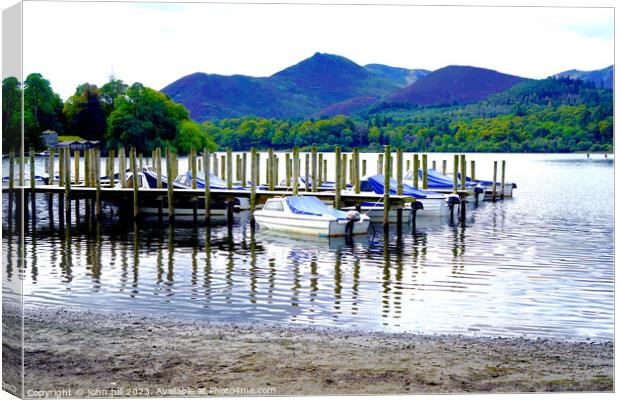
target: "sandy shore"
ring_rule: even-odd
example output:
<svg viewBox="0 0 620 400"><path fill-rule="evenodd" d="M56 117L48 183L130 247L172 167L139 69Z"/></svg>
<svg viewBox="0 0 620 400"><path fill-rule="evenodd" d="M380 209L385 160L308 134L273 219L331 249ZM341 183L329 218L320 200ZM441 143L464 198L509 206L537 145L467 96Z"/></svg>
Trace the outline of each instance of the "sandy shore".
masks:
<svg viewBox="0 0 620 400"><path fill-rule="evenodd" d="M111 314L64 310L27 310L25 318L25 394L40 395L43 391L66 390L60 395L82 397L119 395L123 396L205 394L257 394L289 395L312 394L364 394L563 391L613 391L613 343L573 342L537 340L371 333L367 332L258 325L217 324L200 321L181 321L163 317L143 316L123 313Z"/></svg>

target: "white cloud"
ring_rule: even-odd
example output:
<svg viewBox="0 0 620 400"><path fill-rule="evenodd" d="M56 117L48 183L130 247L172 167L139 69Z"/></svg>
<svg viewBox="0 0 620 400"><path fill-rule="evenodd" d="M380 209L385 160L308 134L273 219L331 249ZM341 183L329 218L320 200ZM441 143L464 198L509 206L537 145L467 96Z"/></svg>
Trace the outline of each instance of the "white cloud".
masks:
<svg viewBox="0 0 620 400"><path fill-rule="evenodd" d="M527 77L540 78L568 69L598 69L613 63L613 9L586 8L425 7L190 4L76 3L26 2L24 6L24 73L41 72L64 99L72 94L77 85L84 82L104 84L111 72L128 83L139 81L158 90L186 74L198 71L225 74L270 75L319 51L343 55L360 64L375 62L404 67L434 69L453 64L480 66Z"/></svg>

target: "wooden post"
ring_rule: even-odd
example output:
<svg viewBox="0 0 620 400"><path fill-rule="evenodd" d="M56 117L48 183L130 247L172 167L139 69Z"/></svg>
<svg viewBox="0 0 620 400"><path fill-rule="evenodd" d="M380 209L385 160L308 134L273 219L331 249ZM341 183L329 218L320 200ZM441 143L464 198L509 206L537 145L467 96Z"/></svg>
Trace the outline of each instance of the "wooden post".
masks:
<svg viewBox="0 0 620 400"><path fill-rule="evenodd" d="M235 180L237 181L241 181L241 154L236 154L235 161L236 159L235 168Z"/></svg>
<svg viewBox="0 0 620 400"><path fill-rule="evenodd" d="M459 161L459 156L456 154L454 154L453 176L453 191L456 193L458 189L458 176L457 176Z"/></svg>
<svg viewBox="0 0 620 400"><path fill-rule="evenodd" d="M335 182L335 193L334 208L339 209L341 205L341 190L342 176L341 178L342 171L341 164L342 160L341 155L341 149L338 145L335 149L335 175L336 173Z"/></svg>
<svg viewBox="0 0 620 400"><path fill-rule="evenodd" d="M293 149L293 195L296 196L298 195L299 177L300 173L299 168L299 150L296 146Z"/></svg>
<svg viewBox="0 0 620 400"><path fill-rule="evenodd" d="M12 201L14 190L14 183L15 161L15 154L14 150L11 150L9 154L9 191L10 197L8 199ZM11 216L9 215L8 217L10 222L11 220Z"/></svg>
<svg viewBox="0 0 620 400"><path fill-rule="evenodd" d="M143 155L141 151L139 154L139 171L142 172L143 170Z"/></svg>
<svg viewBox="0 0 620 400"><path fill-rule="evenodd" d="M403 193L403 159L401 147L397 148L396 157L396 169L397 191L397 195L402 195Z"/></svg>
<svg viewBox="0 0 620 400"><path fill-rule="evenodd" d="M304 171L305 187L305 191L308 192L310 188L310 173L309 168L310 170L310 156L307 152L305 155L305 166Z"/></svg>
<svg viewBox="0 0 620 400"><path fill-rule="evenodd" d="M59 158L59 185L60 187L64 187L65 177L65 170L64 166L65 156L64 154L67 149L63 147L61 149L60 147Z"/></svg>
<svg viewBox="0 0 620 400"><path fill-rule="evenodd" d="M30 163L29 169L30 173L29 174L30 178L31 196L35 197L34 196L35 176L35 152L34 148L31 147L29 150L29 165Z"/></svg>
<svg viewBox="0 0 620 400"><path fill-rule="evenodd" d="M287 188L291 186L291 173L292 173L291 169L290 158L291 158L289 153L286 153L285 156L285 184Z"/></svg>
<svg viewBox="0 0 620 400"><path fill-rule="evenodd" d="M323 161L323 175L324 181L326 181L328 180L327 175L328 177L327 170L327 161L325 158Z"/></svg>
<svg viewBox="0 0 620 400"><path fill-rule="evenodd" d="M168 178L170 182L174 181L175 178L179 175L178 162L177 154L176 152L172 152L171 157L172 155L173 167L173 174L172 176Z"/></svg>
<svg viewBox="0 0 620 400"><path fill-rule="evenodd" d="M383 174L383 168L384 156L383 154L379 154L378 156L377 169L377 174L379 175Z"/></svg>
<svg viewBox="0 0 620 400"><path fill-rule="evenodd" d="M260 174L261 170L260 166L261 162L260 161L261 158L260 153L257 153L256 158L256 185L260 185Z"/></svg>
<svg viewBox="0 0 620 400"><path fill-rule="evenodd" d="M196 189L197 187L197 160L196 149L192 148L190 151L191 167L192 182L191 183L192 189Z"/></svg>
<svg viewBox="0 0 620 400"><path fill-rule="evenodd" d="M64 170L65 190L65 212L70 214L70 200L69 202L70 196L71 177L70 168L70 151L67 147L64 152L64 164L65 172Z"/></svg>
<svg viewBox="0 0 620 400"><path fill-rule="evenodd" d="M361 181L359 173L360 169L359 148L355 147L353 149L353 164L352 175L353 183L355 187L355 193L358 194L361 192L361 188L360 183Z"/></svg>
<svg viewBox="0 0 620 400"><path fill-rule="evenodd" d="M506 161L502 159L501 181L501 192L500 196L502 200L504 197L505 178Z"/></svg>
<svg viewBox="0 0 620 400"><path fill-rule="evenodd" d="M273 154L273 150L272 148L268 148L267 154L266 171L266 182L270 191L273 191L275 185L272 181L272 168Z"/></svg>
<svg viewBox="0 0 620 400"><path fill-rule="evenodd" d="M245 151L242 155L241 168L241 178L242 186L246 187L247 185L247 178L246 180L247 174L247 154Z"/></svg>
<svg viewBox="0 0 620 400"><path fill-rule="evenodd" d="M258 176L257 169L257 155L256 148L252 147L251 151L250 164L251 162L250 171L250 185L251 189L250 196L250 207L252 221L254 218L254 213L256 206L256 189Z"/></svg>
<svg viewBox="0 0 620 400"><path fill-rule="evenodd" d="M411 170L410 166L411 168L411 160L406 160L405 162L406 164L405 169L406 171L410 171Z"/></svg>
<svg viewBox="0 0 620 400"><path fill-rule="evenodd" d="M102 215L101 190L101 167L100 163L101 153L101 149L99 148L94 149L95 155L95 161L96 159L95 168L95 185L96 189L95 206L95 214L97 219L100 219Z"/></svg>
<svg viewBox="0 0 620 400"><path fill-rule="evenodd" d="M311 149L311 158L312 158L311 162L312 164L311 169L312 188L312 192L317 192L318 190L318 176L317 165L318 161L317 156L317 149L314 145Z"/></svg>
<svg viewBox="0 0 620 400"><path fill-rule="evenodd" d="M446 175L447 169L447 160L442 160L442 174L445 175Z"/></svg>
<svg viewBox="0 0 620 400"><path fill-rule="evenodd" d="M209 169L210 163L210 157L208 148L205 147L203 150L203 168L204 172L205 192L205 200L204 205L205 217L205 221L209 223L210 217L210 173Z"/></svg>
<svg viewBox="0 0 620 400"><path fill-rule="evenodd" d="M227 147L226 154L226 159L227 161L226 166L227 188L228 190L232 190L233 182L233 171L232 164L233 166L232 159L232 151L230 147Z"/></svg>
<svg viewBox="0 0 620 400"><path fill-rule="evenodd" d="M460 165L461 173L460 171L461 179L461 189L464 190L466 189L466 158L465 154L461 154L460 159Z"/></svg>
<svg viewBox="0 0 620 400"><path fill-rule="evenodd" d="M174 221L175 215L174 211L173 198L173 179L171 179L173 166L172 154L170 149L166 149L166 157L167 179L168 209L168 213L169 221Z"/></svg>
<svg viewBox="0 0 620 400"><path fill-rule="evenodd" d="M155 147L153 150L152 148L151 163L151 168L155 169L155 165L157 157L157 150Z"/></svg>
<svg viewBox="0 0 620 400"><path fill-rule="evenodd" d="M391 167L391 150L390 145L386 145L384 151L384 157L385 163L384 170L385 168L384 189L384 216L383 223L384 233L387 233L389 230L389 223L390 201L390 189Z"/></svg>
<svg viewBox="0 0 620 400"><path fill-rule="evenodd" d="M413 182L414 188L418 189L419 187L419 168L420 170L419 156L418 154L414 154L413 165Z"/></svg>
<svg viewBox="0 0 620 400"><path fill-rule="evenodd" d="M496 192L497 172L497 161L494 161L493 170L493 176L492 195L492 201L495 201L496 199Z"/></svg>
<svg viewBox="0 0 620 400"><path fill-rule="evenodd" d="M48 185L53 185L55 177L55 170L54 172L55 166L54 149L50 147L49 151L48 168Z"/></svg>
<svg viewBox="0 0 620 400"><path fill-rule="evenodd" d="M108 167L109 187L114 187L115 183L114 177L115 165L115 151L113 150L109 150L108 155L109 160L110 158L110 162Z"/></svg>
<svg viewBox="0 0 620 400"><path fill-rule="evenodd" d="M133 187L133 215L135 219L139 213L138 198L138 178L137 174L136 153L136 149L132 147L130 150L130 166L132 175Z"/></svg>
<svg viewBox="0 0 620 400"><path fill-rule="evenodd" d="M318 166L317 164L318 170L318 175L317 186L319 187L323 186L323 181L324 183L325 178L323 175L323 154L319 152L318 157Z"/></svg>
<svg viewBox="0 0 620 400"><path fill-rule="evenodd" d="M436 171L437 170L436 165L436 160L433 160L432 163L432 169Z"/></svg>
<svg viewBox="0 0 620 400"><path fill-rule="evenodd" d="M74 154L74 182L77 186L80 182L79 166L80 156L80 151L75 149Z"/></svg>
<svg viewBox="0 0 620 400"><path fill-rule="evenodd" d="M423 174L422 179L422 187L424 190L428 189L428 159L427 154L423 154L422 157L422 170Z"/></svg>
<svg viewBox="0 0 620 400"><path fill-rule="evenodd" d="M470 163L470 167L471 179L473 183L476 179L475 172L475 160L471 160Z"/></svg>
<svg viewBox="0 0 620 400"><path fill-rule="evenodd" d="M218 171L218 157L216 153L214 153L213 156L213 174L217 176L219 176Z"/></svg>
<svg viewBox="0 0 620 400"><path fill-rule="evenodd" d="M220 159L220 176L222 180L227 180L227 177L226 172L227 174L226 167L226 155L223 154Z"/></svg>
<svg viewBox="0 0 620 400"><path fill-rule="evenodd" d="M156 163L157 183L157 188L160 189L162 188L162 174L161 153L161 148L158 147L156 150ZM170 155L168 154L165 156L167 157Z"/></svg>
<svg viewBox="0 0 620 400"><path fill-rule="evenodd" d="M342 169L341 182L341 189L345 189L347 184L347 175L348 159L348 155L346 154L342 154L342 161L341 165Z"/></svg>
<svg viewBox="0 0 620 400"><path fill-rule="evenodd" d="M366 176L367 166L367 160L365 159L363 160L362 161L362 172L361 176L363 177Z"/></svg>
<svg viewBox="0 0 620 400"><path fill-rule="evenodd" d="M119 176L121 187L121 188L125 188L127 187L126 178L126 160L125 149L126 148L122 147L119 150Z"/></svg>
<svg viewBox="0 0 620 400"><path fill-rule="evenodd" d="M274 174L274 181L276 185L279 185L279 158L276 153L275 155L274 153L274 161L273 166L274 166L273 170Z"/></svg>

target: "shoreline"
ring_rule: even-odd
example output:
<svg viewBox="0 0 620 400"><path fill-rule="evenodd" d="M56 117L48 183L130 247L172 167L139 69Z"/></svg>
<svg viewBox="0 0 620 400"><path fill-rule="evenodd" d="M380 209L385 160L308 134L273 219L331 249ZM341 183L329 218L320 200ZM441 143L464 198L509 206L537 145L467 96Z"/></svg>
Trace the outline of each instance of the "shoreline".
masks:
<svg viewBox="0 0 620 400"><path fill-rule="evenodd" d="M268 395L393 394L457 393L500 393L566 391L614 391L614 341L603 342L544 339L510 338L375 332L319 327L218 322L181 319L160 315L147 316L128 312L105 312L68 309L28 309L24 310L25 340L25 391L69 389L62 397L154 396L205 395L198 390L236 389L232 393L215 392L210 394L257 394L237 390L269 390ZM4 309L3 318L17 318Z"/></svg>

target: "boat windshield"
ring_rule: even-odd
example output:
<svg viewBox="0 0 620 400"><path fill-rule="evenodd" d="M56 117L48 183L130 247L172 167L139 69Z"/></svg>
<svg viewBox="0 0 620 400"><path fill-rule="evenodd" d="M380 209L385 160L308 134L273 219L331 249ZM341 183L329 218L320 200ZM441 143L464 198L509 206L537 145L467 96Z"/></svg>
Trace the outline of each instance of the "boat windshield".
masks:
<svg viewBox="0 0 620 400"><path fill-rule="evenodd" d="M284 211L284 207L281 200L270 200L264 205L264 210L269 211Z"/></svg>

